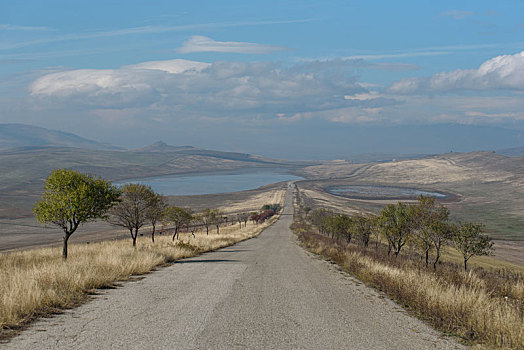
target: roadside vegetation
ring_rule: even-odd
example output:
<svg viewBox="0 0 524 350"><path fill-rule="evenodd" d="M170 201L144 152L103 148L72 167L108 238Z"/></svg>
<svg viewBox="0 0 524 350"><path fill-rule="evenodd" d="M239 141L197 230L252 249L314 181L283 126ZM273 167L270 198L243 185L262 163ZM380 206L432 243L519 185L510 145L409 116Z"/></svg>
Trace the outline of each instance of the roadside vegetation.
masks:
<svg viewBox="0 0 524 350"><path fill-rule="evenodd" d="M492 248L491 240L484 234L482 225L473 223L453 223L449 221L449 211L443 205L437 205L432 198L420 197L417 204L399 204L386 206L379 215L345 215L320 208L315 210L298 206L292 228L307 249L335 262L345 270L364 282L380 290L441 330L460 336L467 341L491 347L524 349L524 275L513 271L488 269L467 266L470 259L482 255L490 255ZM440 259L446 248L459 250L462 257L462 265Z"/></svg>
<svg viewBox="0 0 524 350"><path fill-rule="evenodd" d="M59 312L63 309L73 307L83 302L99 288L112 288L136 275L144 274L158 267L183 258L195 256L207 251L218 249L258 235L265 228L273 223L276 219L261 222L249 221L250 213L239 213L231 217L223 216L218 209L207 209L200 213L193 213L191 209L167 205L165 199L147 186L138 184L129 184L117 189L106 181L68 170L54 171L50 178L57 186L46 185L46 193L35 206L35 214L43 222L62 227L64 234L64 247L40 248L0 254L0 337L8 336L35 318ZM96 218L105 219L114 225L129 230L131 240L104 241L99 243L66 245L68 238L82 224ZM214 227L217 231L210 234L209 227ZM151 236L144 236L143 231L150 232ZM52 196L48 194L48 189L52 189ZM261 214L267 209L261 208Z"/></svg>

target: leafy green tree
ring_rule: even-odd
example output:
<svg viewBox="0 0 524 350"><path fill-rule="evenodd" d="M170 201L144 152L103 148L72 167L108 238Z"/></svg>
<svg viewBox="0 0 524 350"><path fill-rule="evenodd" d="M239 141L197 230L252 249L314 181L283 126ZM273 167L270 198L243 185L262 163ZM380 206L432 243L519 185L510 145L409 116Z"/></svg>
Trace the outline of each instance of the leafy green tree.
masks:
<svg viewBox="0 0 524 350"><path fill-rule="evenodd" d="M380 237L381 231L379 223L379 218L377 215L373 214L368 214L367 216L369 224L370 231L370 235L374 237L375 241L375 248L377 251L380 241Z"/></svg>
<svg viewBox="0 0 524 350"><path fill-rule="evenodd" d="M261 211L268 210L272 210L276 213L277 213L281 210L282 206L279 204L266 204L262 206Z"/></svg>
<svg viewBox="0 0 524 350"><path fill-rule="evenodd" d="M413 207L400 202L396 205L390 204L385 207L382 211L379 219L381 228L384 235L388 241L388 256L392 249L396 257L399 255L402 248L409 240L411 237L411 231L413 223L414 213L414 209Z"/></svg>
<svg viewBox="0 0 524 350"><path fill-rule="evenodd" d="M309 216L311 223L316 226L319 230L321 234L326 234L328 229L329 224L329 220L328 217L333 216L333 212L330 211L323 208L319 208L312 211Z"/></svg>
<svg viewBox="0 0 524 350"><path fill-rule="evenodd" d="M325 219L328 221L328 226L332 231L332 238L336 237L338 238L345 239L348 244L351 242L352 236L353 219L349 216L344 214L336 214L329 216Z"/></svg>
<svg viewBox="0 0 524 350"><path fill-rule="evenodd" d="M433 262L433 267L435 271L441 255L441 250L445 245L449 244L448 242L452 239L453 235L452 225L449 222L441 220L443 221L437 221L433 224L430 237L436 252L434 261ZM440 215L445 216L450 215L446 208L444 208L446 213Z"/></svg>
<svg viewBox="0 0 524 350"><path fill-rule="evenodd" d="M143 227L148 221L148 216L150 208L154 205L157 195L150 186L136 183L125 184L121 189L120 202L109 211L110 215L107 220L110 224L121 227L129 230L132 239L133 245L135 248L139 229Z"/></svg>
<svg viewBox="0 0 524 350"><path fill-rule="evenodd" d="M151 239L154 244L155 240L156 224L163 219L167 205L165 197L155 192L150 199L150 204L146 212L146 216L147 220L151 223L152 227Z"/></svg>
<svg viewBox="0 0 524 350"><path fill-rule="evenodd" d="M35 204L33 211L36 218L39 222L52 224L58 226L64 231L63 242L63 249L62 253L63 259L67 259L68 251L68 240L81 224L104 217L108 209L117 202L119 195L119 190L108 181L72 170L66 169L57 169L52 172L45 182L44 193L40 201Z"/></svg>
<svg viewBox="0 0 524 350"><path fill-rule="evenodd" d="M493 242L487 235L483 234L483 225L467 222L469 223L461 223L454 226L453 233L453 241L456 248L463 256L464 266L464 270L467 271L467 263L470 258L474 256L491 255L493 247Z"/></svg>
<svg viewBox="0 0 524 350"><path fill-rule="evenodd" d="M431 248L435 248L436 256L433 265L435 270L440 257L442 247L450 238L448 221L449 217L449 210L441 204L437 205L435 199L431 197L421 195L418 199L418 203L414 207L414 220L412 229L415 235L417 246L424 252L426 266L429 266L429 257Z"/></svg>
<svg viewBox="0 0 524 350"><path fill-rule="evenodd" d="M369 241L372 233L372 220L370 217L358 214L352 217L352 230L359 241L366 247L369 245Z"/></svg>

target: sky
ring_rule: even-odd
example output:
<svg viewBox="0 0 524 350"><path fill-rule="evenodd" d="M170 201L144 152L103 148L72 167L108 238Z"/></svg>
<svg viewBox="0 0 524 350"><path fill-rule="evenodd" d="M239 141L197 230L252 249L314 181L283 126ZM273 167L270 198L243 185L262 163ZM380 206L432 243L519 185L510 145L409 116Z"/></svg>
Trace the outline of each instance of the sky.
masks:
<svg viewBox="0 0 524 350"><path fill-rule="evenodd" d="M524 2L517 0L483 1L385 1L95 1L18 1L0 0L0 123L22 123L75 133L83 137L131 148L144 146L159 140L172 144L254 153L277 158L310 159L334 159L360 153L408 153L412 154L498 149L524 146Z"/></svg>

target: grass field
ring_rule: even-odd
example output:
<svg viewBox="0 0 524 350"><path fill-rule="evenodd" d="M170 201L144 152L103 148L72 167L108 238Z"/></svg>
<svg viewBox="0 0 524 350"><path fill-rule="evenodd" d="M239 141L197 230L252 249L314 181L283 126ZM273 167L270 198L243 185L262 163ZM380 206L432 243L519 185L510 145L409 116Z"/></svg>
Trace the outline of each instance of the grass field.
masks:
<svg viewBox="0 0 524 350"><path fill-rule="evenodd" d="M136 249L132 248L131 239L125 239L87 244L70 244L68 261L61 260L61 247L41 248L8 253L0 253L0 322L1 336L6 337L14 334L24 325L38 317L49 315L85 302L96 289L113 287L122 281L130 280L134 276L144 274L158 267L182 258L195 256L204 252L221 248L258 235L263 229L273 223L278 217L274 217L263 224L250 223L240 229L238 224L222 227L218 235L213 229L208 236L203 232L197 232L195 237L182 232L180 241L174 241L168 236L159 236L153 244L148 236L139 238Z"/></svg>
<svg viewBox="0 0 524 350"><path fill-rule="evenodd" d="M470 268L466 274L461 267L460 260L455 251L449 251L436 271L426 266L419 254L412 253L407 249L397 257L387 254L387 246L381 243L375 247L374 241L369 248L353 243L349 244L319 234L317 229L308 222L304 214L297 205L293 229L303 246L310 251L332 261L363 282L378 289L410 311L442 331L457 335L467 342L487 349L498 348L524 349L524 269L507 264L494 267L493 262L486 259L477 259L477 265L485 268Z"/></svg>
<svg viewBox="0 0 524 350"><path fill-rule="evenodd" d="M236 213L256 211L268 203L281 203L285 190L285 184L277 183L250 190L231 193L189 196L172 196L168 197L169 204L190 208L195 212L200 212L206 208L217 208L226 215L234 217ZM18 219L0 219L0 251L6 251L25 248L57 245L61 244L62 231L52 226L42 227L32 216ZM124 230L118 229L102 221L89 223L79 228L77 232L71 236L71 243L77 243L96 242L104 240L112 240L129 237L129 233ZM145 236L149 234L149 227L142 230Z"/></svg>
<svg viewBox="0 0 524 350"><path fill-rule="evenodd" d="M360 212L369 212L378 213L387 204L391 203L396 204L397 200L361 200L351 199L333 195L324 191L320 188L312 187L302 184L305 182L298 182L297 185L299 189L301 205L305 207L318 208L326 208L336 212L345 213L351 215ZM510 231L520 239L514 240L509 237L501 236L495 236L494 256L490 257L484 257L474 260L472 264L477 264L494 268L512 268L518 270L524 269L524 242L520 238L523 231ZM470 219L485 223L490 223L489 227L493 225L489 216L480 212L475 216L468 216L460 218L462 219ZM449 253L448 256L456 261L458 255L453 253L453 248L448 248ZM453 211L457 210L454 203L443 203ZM506 239L495 239L501 237ZM457 219L456 216L452 219ZM498 217L497 220L502 220Z"/></svg>
<svg viewBox="0 0 524 350"><path fill-rule="evenodd" d="M478 222L485 225L486 232L495 240L495 257L524 266L524 177L524 157L507 157L487 152L473 152L471 153L453 153L420 159L406 160L382 163L356 164L338 161L304 168L298 172L309 180L296 182L303 195L304 206L325 207L333 210L350 214L357 212L379 212L385 204L398 202L397 200L361 199L348 198L327 193L326 189L332 186L357 185L388 186L396 186L448 193L453 195L452 199L442 201L450 210L452 219L457 220Z"/></svg>

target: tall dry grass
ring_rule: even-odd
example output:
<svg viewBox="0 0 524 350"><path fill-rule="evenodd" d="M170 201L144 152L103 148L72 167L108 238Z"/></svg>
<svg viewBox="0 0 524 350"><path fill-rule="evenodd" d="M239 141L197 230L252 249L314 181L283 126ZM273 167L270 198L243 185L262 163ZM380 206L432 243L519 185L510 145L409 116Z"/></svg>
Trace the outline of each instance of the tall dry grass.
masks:
<svg viewBox="0 0 524 350"><path fill-rule="evenodd" d="M67 261L61 260L61 247L33 249L16 252L0 254L0 330L15 329L37 317L57 312L58 310L72 307L86 300L87 296L95 290L114 286L115 282L129 280L132 276L146 273L159 266L182 258L194 256L204 252L221 248L255 236L278 218L274 217L263 224L248 223L247 227L232 226L222 227L218 235L212 229L208 235L203 232L197 232L195 237L183 232L179 241L174 241L168 236L158 236L153 244L148 237L139 237L136 249L132 247L131 240L108 241L91 244L71 244Z"/></svg>
<svg viewBox="0 0 524 350"><path fill-rule="evenodd" d="M465 273L455 264L441 265L435 274L432 269L427 269L419 259L399 256L398 258L390 257L383 251L338 242L316 233L311 226L294 223L294 229L300 240L308 250L330 259L362 281L380 290L441 330L452 333L481 346L520 349L524 349L524 279L523 275L502 271L487 271L483 269L475 269Z"/></svg>

